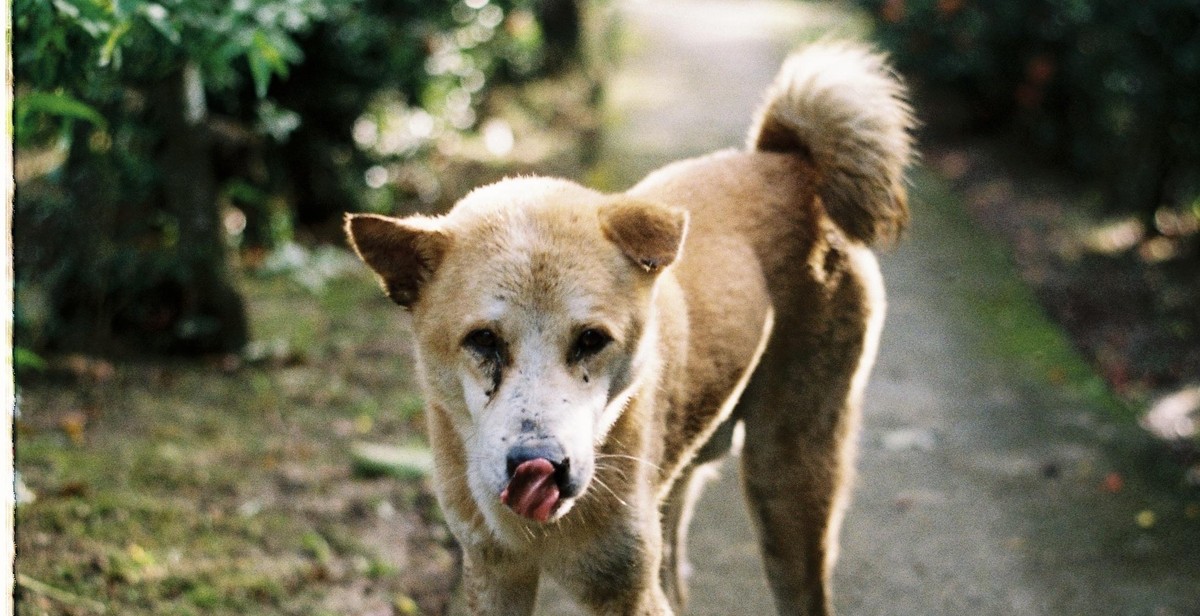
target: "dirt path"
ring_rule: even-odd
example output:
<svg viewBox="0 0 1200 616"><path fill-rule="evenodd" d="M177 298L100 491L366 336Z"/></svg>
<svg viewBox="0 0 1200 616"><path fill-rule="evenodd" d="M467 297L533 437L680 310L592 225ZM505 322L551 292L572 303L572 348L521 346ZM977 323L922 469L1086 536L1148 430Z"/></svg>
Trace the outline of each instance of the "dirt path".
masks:
<svg viewBox="0 0 1200 616"><path fill-rule="evenodd" d="M867 396L858 488L843 533L843 552L836 574L837 604L842 614L1116 614L1165 616L1200 614L1200 496L1178 487L1152 460L1152 447L1134 428L1106 420L1101 397L1092 392L1055 330L1047 326L1015 278L1001 249L970 226L938 179L919 169L914 175L914 227L902 245L882 258L891 303L880 356ZM631 43L609 93L613 112L607 142L595 179L619 190L666 161L740 143L750 115L788 48L813 34L856 29L832 8L792 2L657 1L621 4ZM756 543L741 500L735 464L727 464L723 478L709 486L695 519L691 540L693 615L773 614L758 560ZM553 588L544 591L540 615L575 613Z"/></svg>

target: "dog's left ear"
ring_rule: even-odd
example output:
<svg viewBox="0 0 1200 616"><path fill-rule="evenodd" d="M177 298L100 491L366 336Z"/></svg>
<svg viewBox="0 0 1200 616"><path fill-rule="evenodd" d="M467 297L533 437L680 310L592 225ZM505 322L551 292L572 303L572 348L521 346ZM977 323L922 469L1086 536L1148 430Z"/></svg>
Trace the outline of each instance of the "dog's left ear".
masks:
<svg viewBox="0 0 1200 616"><path fill-rule="evenodd" d="M396 303L409 309L417 299L420 288L432 275L441 262L450 244L450 238L433 224L429 218L418 216L400 219L370 214L348 214L345 219L345 232L350 243L360 258L375 272L388 296Z"/></svg>
<svg viewBox="0 0 1200 616"><path fill-rule="evenodd" d="M644 201L623 199L601 206L599 213L600 226L605 236L620 248L624 254L647 272L654 273L670 265L679 257L686 231L688 218L685 211L672 207Z"/></svg>

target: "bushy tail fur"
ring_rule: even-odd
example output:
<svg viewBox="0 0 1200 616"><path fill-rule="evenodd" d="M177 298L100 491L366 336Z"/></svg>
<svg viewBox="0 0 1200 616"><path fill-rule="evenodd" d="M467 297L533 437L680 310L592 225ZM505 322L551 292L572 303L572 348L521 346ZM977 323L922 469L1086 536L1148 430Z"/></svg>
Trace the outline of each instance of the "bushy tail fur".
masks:
<svg viewBox="0 0 1200 616"><path fill-rule="evenodd" d="M898 237L909 219L904 173L912 158L914 119L905 88L883 56L849 43L817 43L790 56L767 93L767 101L760 110L749 134L749 148L771 152L793 152L807 156L817 168L821 183L818 192L830 217L850 236L866 243Z"/></svg>

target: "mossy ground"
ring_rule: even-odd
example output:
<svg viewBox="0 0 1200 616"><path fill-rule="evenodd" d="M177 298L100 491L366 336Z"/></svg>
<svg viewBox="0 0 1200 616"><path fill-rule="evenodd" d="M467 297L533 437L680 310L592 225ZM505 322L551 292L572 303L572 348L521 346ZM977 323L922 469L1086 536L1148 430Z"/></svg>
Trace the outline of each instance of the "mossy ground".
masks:
<svg viewBox="0 0 1200 616"><path fill-rule="evenodd" d="M257 351L246 357L215 358L203 363L114 363L79 357L57 358L45 373L22 376L16 444L17 470L37 499L17 509L17 571L28 583L19 584L18 611L23 614L86 614L101 611L123 614L280 614L437 612L456 577L451 546L426 481L358 477L353 474L348 450L353 441L411 442L423 439L420 400L412 382L408 340L396 307L384 298L366 272L349 268L316 291L283 275L245 278L243 286L256 328Z"/></svg>

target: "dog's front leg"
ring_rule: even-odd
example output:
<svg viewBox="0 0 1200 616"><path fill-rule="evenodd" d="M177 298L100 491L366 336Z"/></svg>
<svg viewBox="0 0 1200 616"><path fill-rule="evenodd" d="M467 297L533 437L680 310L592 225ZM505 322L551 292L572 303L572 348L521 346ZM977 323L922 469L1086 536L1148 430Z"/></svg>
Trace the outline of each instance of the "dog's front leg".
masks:
<svg viewBox="0 0 1200 616"><path fill-rule="evenodd" d="M538 570L532 559L522 559L506 553L500 553L494 550L480 551L469 550L464 553L463 582L469 613L474 616L528 616L533 613L538 587Z"/></svg>
<svg viewBox="0 0 1200 616"><path fill-rule="evenodd" d="M653 522L624 526L601 534L580 549L573 552L569 559L547 569L560 583L593 616L673 616L674 612L663 589L659 575L662 547L661 531L656 516Z"/></svg>

